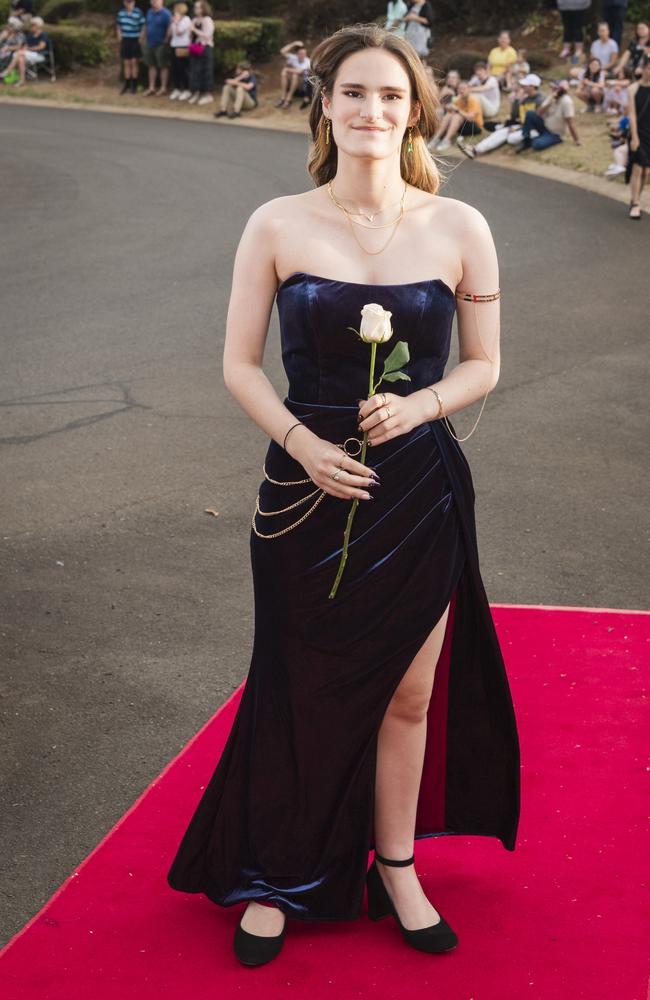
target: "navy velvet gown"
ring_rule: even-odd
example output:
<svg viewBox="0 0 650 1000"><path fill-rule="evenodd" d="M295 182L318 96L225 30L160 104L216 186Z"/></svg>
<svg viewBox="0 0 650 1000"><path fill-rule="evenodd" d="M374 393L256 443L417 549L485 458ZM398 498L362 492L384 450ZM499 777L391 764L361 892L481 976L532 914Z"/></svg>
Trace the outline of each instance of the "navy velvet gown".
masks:
<svg viewBox="0 0 650 1000"><path fill-rule="evenodd" d="M378 728L396 687L449 602L450 611L429 708L425 759L417 809L415 838L454 834L493 836L513 851L519 815L519 751L516 723L504 664L479 569L471 472L461 449L441 421L433 421L367 450L366 460L382 477L372 500L359 503L353 524L348 560L336 597L328 598L337 570L350 502L328 495L297 527L275 538L260 538L251 528L250 547L254 583L255 629L250 668L228 740L183 837L167 877L172 889L203 893L222 907L254 899L275 904L289 916L304 919L353 919L361 914L369 849L374 848L374 790ZM296 272L280 285L277 295L283 359L289 383L285 406L318 435L338 444L357 436L358 399L367 398L370 350L347 326L359 329L361 306L374 301L392 312L393 338L377 348L377 373L398 339L407 341L411 360L404 369L411 381L384 382L379 389L404 396L441 379L448 358L456 294L438 278L391 285L365 285ZM264 478L260 486L260 510L277 511L306 496L315 485L279 486ZM305 469L272 440L264 460L268 477L279 482L306 479ZM253 517L257 530L266 535L295 523L316 497L283 514Z"/></svg>

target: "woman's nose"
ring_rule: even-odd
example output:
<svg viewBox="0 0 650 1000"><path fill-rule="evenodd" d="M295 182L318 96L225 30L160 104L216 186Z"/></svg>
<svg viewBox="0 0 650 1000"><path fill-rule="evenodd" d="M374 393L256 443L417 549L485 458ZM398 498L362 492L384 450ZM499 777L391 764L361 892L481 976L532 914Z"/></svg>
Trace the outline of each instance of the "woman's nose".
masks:
<svg viewBox="0 0 650 1000"><path fill-rule="evenodd" d="M377 119L382 117L383 111L379 98L376 99L371 97L364 102L364 116L368 119Z"/></svg>

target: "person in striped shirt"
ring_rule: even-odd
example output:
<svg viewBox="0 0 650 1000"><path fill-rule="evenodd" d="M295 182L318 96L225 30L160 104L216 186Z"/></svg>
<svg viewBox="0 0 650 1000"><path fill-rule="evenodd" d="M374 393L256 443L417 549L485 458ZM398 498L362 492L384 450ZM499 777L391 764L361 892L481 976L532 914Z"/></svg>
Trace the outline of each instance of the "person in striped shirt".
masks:
<svg viewBox="0 0 650 1000"><path fill-rule="evenodd" d="M136 5L135 0L124 0L124 7L117 13L116 22L117 37L120 44L120 56L123 61L124 73L124 84L120 92L122 95L128 91L135 94L137 90L137 81L139 70L139 60L141 56L140 42L144 33L145 18L141 9Z"/></svg>

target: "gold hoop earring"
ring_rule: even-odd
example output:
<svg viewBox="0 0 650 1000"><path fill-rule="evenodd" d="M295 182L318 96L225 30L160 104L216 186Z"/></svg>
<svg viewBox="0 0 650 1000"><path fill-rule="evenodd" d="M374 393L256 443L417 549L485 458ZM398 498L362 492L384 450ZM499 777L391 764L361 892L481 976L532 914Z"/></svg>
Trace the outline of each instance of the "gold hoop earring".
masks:
<svg viewBox="0 0 650 1000"><path fill-rule="evenodd" d="M413 127L409 126L408 131L408 141L406 150L407 154L412 154L413 152L412 132L412 128Z"/></svg>
<svg viewBox="0 0 650 1000"><path fill-rule="evenodd" d="M325 140L326 144L330 144L330 121L328 117L327 121L326 130Z"/></svg>

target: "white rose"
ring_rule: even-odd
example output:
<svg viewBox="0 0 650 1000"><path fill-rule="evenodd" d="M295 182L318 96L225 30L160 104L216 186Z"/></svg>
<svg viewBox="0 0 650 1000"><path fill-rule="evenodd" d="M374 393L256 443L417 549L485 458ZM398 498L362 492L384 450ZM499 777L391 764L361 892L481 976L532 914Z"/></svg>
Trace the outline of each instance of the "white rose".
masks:
<svg viewBox="0 0 650 1000"><path fill-rule="evenodd" d="M389 340L393 333L390 321L392 313L386 310L378 304L374 303L369 303L364 305L361 311L362 319L360 329L360 336L363 341L369 343L383 343Z"/></svg>

